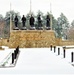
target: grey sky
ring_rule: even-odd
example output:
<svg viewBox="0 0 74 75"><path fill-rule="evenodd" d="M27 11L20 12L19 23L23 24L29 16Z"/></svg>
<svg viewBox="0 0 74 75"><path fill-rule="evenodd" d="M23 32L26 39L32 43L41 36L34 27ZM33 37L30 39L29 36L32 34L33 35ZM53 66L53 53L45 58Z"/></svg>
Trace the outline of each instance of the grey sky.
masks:
<svg viewBox="0 0 74 75"><path fill-rule="evenodd" d="M63 12L70 22L74 19L74 0L32 0L32 11L36 14L38 10L40 10L45 14L48 12L50 12L50 1L52 5L52 14L56 17L54 18L60 17L58 16L62 13L60 12ZM12 5L12 10L16 11L17 13L17 11L20 12L21 15L24 15L22 14L26 15L30 10L30 0L0 0L0 14L3 14L5 17L5 13L10 10L10 2Z"/></svg>

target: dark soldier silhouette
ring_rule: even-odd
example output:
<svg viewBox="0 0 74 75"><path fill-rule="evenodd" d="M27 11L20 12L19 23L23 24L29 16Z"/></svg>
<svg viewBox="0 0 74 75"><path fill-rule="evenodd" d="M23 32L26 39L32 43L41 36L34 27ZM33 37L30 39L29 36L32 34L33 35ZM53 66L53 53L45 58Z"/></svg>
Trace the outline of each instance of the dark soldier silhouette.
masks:
<svg viewBox="0 0 74 75"><path fill-rule="evenodd" d="M18 23L18 18L19 17L15 16L14 21L15 23L15 27L17 27Z"/></svg>
<svg viewBox="0 0 74 75"><path fill-rule="evenodd" d="M31 15L30 19L29 23L30 21L30 26L33 27L34 27L34 24L35 20L33 16Z"/></svg>
<svg viewBox="0 0 74 75"><path fill-rule="evenodd" d="M40 15L39 15L37 19L38 19L38 27L42 27L42 21Z"/></svg>
<svg viewBox="0 0 74 75"><path fill-rule="evenodd" d="M22 23L23 27L25 27L26 19L27 18L23 15L22 19Z"/></svg>
<svg viewBox="0 0 74 75"><path fill-rule="evenodd" d="M49 15L47 15L46 20L46 27L50 27L50 19Z"/></svg>

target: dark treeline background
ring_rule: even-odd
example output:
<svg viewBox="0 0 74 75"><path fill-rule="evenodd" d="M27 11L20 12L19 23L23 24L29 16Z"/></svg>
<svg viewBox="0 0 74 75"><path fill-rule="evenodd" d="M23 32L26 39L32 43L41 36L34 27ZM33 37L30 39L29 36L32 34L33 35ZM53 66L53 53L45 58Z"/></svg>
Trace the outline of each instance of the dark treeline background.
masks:
<svg viewBox="0 0 74 75"><path fill-rule="evenodd" d="M69 22L66 16L65 16L62 12L56 20L55 18L52 13L52 28L55 32L55 36L59 38L61 38L65 40L74 40L74 19L71 23L71 25ZM8 11L8 13L7 11L5 16L4 18L2 14L0 14L0 38L8 38L10 34L10 13L11 15L12 20L14 23L14 19L16 15L18 16L19 20L19 24L18 24L20 28L21 22L21 18L22 16L21 17L19 12L12 11ZM40 14L42 18L42 23L45 28L46 22L45 23L46 16L47 14L51 15L50 14L48 11L45 16L44 13L39 10L37 13L37 15L34 15L33 11L32 14L34 16L35 20L35 26L37 26L37 20L36 20L38 15ZM28 24L28 21L30 17L30 15L28 12L26 16L24 13L23 15L25 15L26 19L27 19L26 24Z"/></svg>

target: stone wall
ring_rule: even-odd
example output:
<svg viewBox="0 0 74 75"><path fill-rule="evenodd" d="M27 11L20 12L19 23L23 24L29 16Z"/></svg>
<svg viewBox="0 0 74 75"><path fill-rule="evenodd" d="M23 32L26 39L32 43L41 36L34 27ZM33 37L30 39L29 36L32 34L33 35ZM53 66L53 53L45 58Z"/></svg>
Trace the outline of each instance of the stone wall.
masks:
<svg viewBox="0 0 74 75"><path fill-rule="evenodd" d="M0 39L0 46L8 46L8 39Z"/></svg>
<svg viewBox="0 0 74 75"><path fill-rule="evenodd" d="M13 48L18 46L19 45L22 49L23 47L30 48L35 48L33 47L37 48L44 47L49 47L52 43L52 45L56 45L55 38L54 31L50 30L26 30L28 31L22 30L24 31L18 30L19 31L14 30L16 31L12 31L10 35L9 42L9 47L12 48L13 46Z"/></svg>
<svg viewBox="0 0 74 75"><path fill-rule="evenodd" d="M56 38L55 35L54 31L50 30L21 30L23 31L19 30L13 30L12 32L11 30L10 37L7 39L0 39L0 46L3 46L1 45L6 46L7 46L11 48L16 48L19 44L20 48L37 48L46 47L50 47L50 45L54 45L52 46L56 45L59 46L63 46L67 45L65 46L70 45L74 45L74 41L66 40L66 41L59 38Z"/></svg>
<svg viewBox="0 0 74 75"><path fill-rule="evenodd" d="M64 46L73 45L74 45L74 41L68 40L63 40L65 41L61 40L60 45Z"/></svg>

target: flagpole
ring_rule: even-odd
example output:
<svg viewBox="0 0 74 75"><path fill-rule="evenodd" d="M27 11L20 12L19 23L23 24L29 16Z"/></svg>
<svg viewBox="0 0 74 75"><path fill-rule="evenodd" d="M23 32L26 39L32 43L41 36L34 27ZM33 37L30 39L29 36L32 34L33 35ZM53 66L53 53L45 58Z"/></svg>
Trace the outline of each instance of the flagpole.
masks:
<svg viewBox="0 0 74 75"><path fill-rule="evenodd" d="M32 1L30 0L30 14L31 16L32 8Z"/></svg>
<svg viewBox="0 0 74 75"><path fill-rule="evenodd" d="M50 21L51 31L52 29L52 6L50 1Z"/></svg>
<svg viewBox="0 0 74 75"><path fill-rule="evenodd" d="M50 14L52 14L52 6L50 1Z"/></svg>

